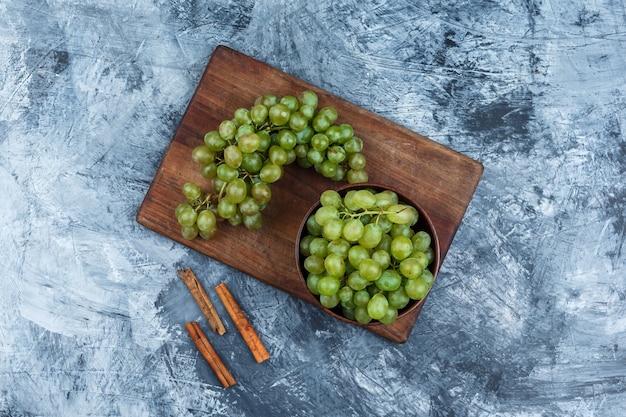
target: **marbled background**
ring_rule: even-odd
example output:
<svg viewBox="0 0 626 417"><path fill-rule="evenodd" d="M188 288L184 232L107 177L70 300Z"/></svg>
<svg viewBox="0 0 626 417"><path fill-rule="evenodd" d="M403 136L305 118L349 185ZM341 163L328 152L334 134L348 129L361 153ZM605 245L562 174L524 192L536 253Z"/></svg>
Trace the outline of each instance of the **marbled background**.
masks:
<svg viewBox="0 0 626 417"><path fill-rule="evenodd" d="M61 416L544 416L618 417L626 413L626 126L626 6L623 0L406 1L166 0L0 0L0 413L2 417ZM446 145L485 164L484 174L426 305L407 343L397 344L331 319L319 310L141 227L134 217L213 50L220 44L232 47ZM183 327L185 321L203 319L175 271L182 266L193 268L209 287L224 280L242 304L273 357L258 366L228 320L229 333L213 342L239 383L225 391L194 348Z"/></svg>

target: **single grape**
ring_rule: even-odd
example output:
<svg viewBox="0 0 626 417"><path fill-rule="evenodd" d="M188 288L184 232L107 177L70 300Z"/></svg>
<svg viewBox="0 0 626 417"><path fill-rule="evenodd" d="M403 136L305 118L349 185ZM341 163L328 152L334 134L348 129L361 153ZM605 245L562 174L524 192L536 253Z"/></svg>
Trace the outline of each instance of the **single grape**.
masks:
<svg viewBox="0 0 626 417"><path fill-rule="evenodd" d="M411 240L405 236L401 235L394 238L391 243L390 252L393 258L400 261L408 257L412 253L413 249Z"/></svg>
<svg viewBox="0 0 626 417"><path fill-rule="evenodd" d="M181 226L181 233L182 237L188 240L192 240L198 236L199 232L198 228L195 224L191 226Z"/></svg>
<svg viewBox="0 0 626 417"><path fill-rule="evenodd" d="M367 305L367 311L368 315L374 319L380 319L386 315L388 307L388 301L386 297L381 293L376 293L378 294L373 295Z"/></svg>
<svg viewBox="0 0 626 417"><path fill-rule="evenodd" d="M332 123L328 117L322 114L317 114L313 119L311 123L313 123L311 125L315 131L315 132L322 133L326 131L332 124Z"/></svg>
<svg viewBox="0 0 626 417"><path fill-rule="evenodd" d="M347 279L347 283L352 289L356 291L365 289L369 284L370 286L370 281L360 276L359 270L355 270L349 274Z"/></svg>
<svg viewBox="0 0 626 417"><path fill-rule="evenodd" d="M431 243L431 236L427 232L422 230L415 233L412 238L413 246L416 251L424 252L430 247Z"/></svg>
<svg viewBox="0 0 626 417"><path fill-rule="evenodd" d="M366 164L366 157L361 153L353 153L348 156L347 160L349 167L353 170L360 171L358 170L363 170Z"/></svg>
<svg viewBox="0 0 626 417"><path fill-rule="evenodd" d="M217 226L217 220L215 214L211 211L206 209L199 212L197 216L196 224L199 231L205 232L209 232Z"/></svg>
<svg viewBox="0 0 626 417"><path fill-rule="evenodd" d="M320 302L323 306L327 308L332 309L336 307L340 304L340 299L337 293L334 294L330 296L320 294Z"/></svg>
<svg viewBox="0 0 626 417"><path fill-rule="evenodd" d="M220 199L217 206L217 210L220 217L227 219L233 216L237 213L238 208L237 207L237 203L232 202L226 197Z"/></svg>
<svg viewBox="0 0 626 417"><path fill-rule="evenodd" d="M405 286L405 290L407 294L411 299L416 300L420 300L424 298L428 292L430 285L420 278L415 279L411 279L406 281Z"/></svg>
<svg viewBox="0 0 626 417"><path fill-rule="evenodd" d="M243 201L239 203L238 209L243 215L248 216L252 216L256 214L260 211L260 205L257 200L256 200L251 196L246 195Z"/></svg>
<svg viewBox="0 0 626 417"><path fill-rule="evenodd" d="M298 109L299 105L298 99L295 96L291 95L286 95L281 98L279 102L284 105L288 108L290 112L294 112Z"/></svg>
<svg viewBox="0 0 626 417"><path fill-rule="evenodd" d="M252 215L243 215L243 223L246 228L252 230L257 230L261 228L263 224L263 218L261 213L259 212L256 213Z"/></svg>
<svg viewBox="0 0 626 417"><path fill-rule="evenodd" d="M238 142L238 146L243 154L250 154L257 151L261 144L261 137L256 133L247 133L242 136L240 136Z"/></svg>
<svg viewBox="0 0 626 417"><path fill-rule="evenodd" d="M316 93L310 90L305 90L298 95L298 100L301 106L304 105L308 105L314 107L312 108L316 108L318 104L318 97Z"/></svg>
<svg viewBox="0 0 626 417"><path fill-rule="evenodd" d="M218 130L219 133L221 138L227 141L232 140L235 136L237 129L237 128L234 122L230 120L225 120L220 123Z"/></svg>
<svg viewBox="0 0 626 417"><path fill-rule="evenodd" d="M401 224L407 224L413 220L413 214L408 205L402 204L394 204L385 210L387 218L394 223Z"/></svg>
<svg viewBox="0 0 626 417"><path fill-rule="evenodd" d="M325 222L322 228L322 236L329 241L340 238L342 236L343 226L343 220L336 218L332 218Z"/></svg>
<svg viewBox="0 0 626 417"><path fill-rule="evenodd" d="M178 214L177 219L180 225L186 227L191 227L196 224L197 216L197 212L190 206L181 210Z"/></svg>
<svg viewBox="0 0 626 417"><path fill-rule="evenodd" d="M321 193L320 199L320 204L323 206L333 206L338 208L342 202L342 197L337 191L333 190L326 190Z"/></svg>
<svg viewBox="0 0 626 417"><path fill-rule="evenodd" d="M283 173L282 167L273 163L269 163L264 166L260 171L259 175L261 180L267 183L271 183L275 182L280 179Z"/></svg>
<svg viewBox="0 0 626 417"><path fill-rule="evenodd" d="M361 262L366 259L370 259L370 255L368 250L362 246L358 245L355 245L350 248L348 255L348 259L350 263L353 267L358 268Z"/></svg>
<svg viewBox="0 0 626 417"><path fill-rule="evenodd" d="M308 117L300 111L296 111L291 114L288 124L291 129L296 132L299 132L305 129L308 125L308 121L310 117Z"/></svg>
<svg viewBox="0 0 626 417"><path fill-rule="evenodd" d="M362 324L366 324L372 321L372 317L368 315L367 308L365 307L361 307L357 306L354 310L354 316L356 321Z"/></svg>
<svg viewBox="0 0 626 417"><path fill-rule="evenodd" d="M345 272L345 263L343 258L338 255L334 254L328 254L324 260L325 268L328 274L334 277L342 277Z"/></svg>
<svg viewBox="0 0 626 417"><path fill-rule="evenodd" d="M297 137L292 131L287 129L282 129L284 130L279 131L276 137L276 141L279 146L287 150L294 149L297 143Z"/></svg>
<svg viewBox="0 0 626 417"><path fill-rule="evenodd" d="M229 166L234 169L239 168L242 162L243 154L241 150L238 145L228 145L224 150L224 162Z"/></svg>
<svg viewBox="0 0 626 417"><path fill-rule="evenodd" d="M348 181L350 184L363 183L367 182L369 177L366 171L362 169L360 170L350 169L347 173L346 177Z"/></svg>
<svg viewBox="0 0 626 417"><path fill-rule="evenodd" d="M397 319L398 315L398 310L393 308L389 307L388 307L387 311L383 317L379 318L379 322L386 324L390 324L394 323Z"/></svg>
<svg viewBox="0 0 626 417"><path fill-rule="evenodd" d="M215 151L211 150L207 145L202 145L194 148L192 152L192 160L197 163L201 165L206 165L213 162L215 157Z"/></svg>
<svg viewBox="0 0 626 417"><path fill-rule="evenodd" d="M259 173L263 165L263 159L258 152L253 152L251 153L244 153L242 157L242 161L240 167L240 168L244 170L248 173L253 174Z"/></svg>
<svg viewBox="0 0 626 417"><path fill-rule="evenodd" d="M368 249L372 249L376 247L380 242L382 240L383 232L380 226L375 223L369 223L364 226L363 234L358 240L359 245L363 247Z"/></svg>
<svg viewBox="0 0 626 417"><path fill-rule="evenodd" d="M238 177L239 173L237 169L227 164L223 163L218 165L217 170L217 177L223 182L227 183ZM220 189L215 187L214 187L214 189Z"/></svg>
<svg viewBox="0 0 626 417"><path fill-rule="evenodd" d="M384 291L391 291L395 290L401 286L402 282L402 278L400 274L396 271L392 269L385 269L381 274L379 278L375 282L376 286L380 289Z"/></svg>
<svg viewBox="0 0 626 417"><path fill-rule="evenodd" d="M234 116L237 122L241 125L251 124L252 120L250 115L250 111L246 108L239 108L235 111Z"/></svg>
<svg viewBox="0 0 626 417"><path fill-rule="evenodd" d="M252 122L258 125L263 124L266 120L268 116L269 112L268 107L260 103L253 106L250 110L250 115Z"/></svg>
<svg viewBox="0 0 626 417"><path fill-rule="evenodd" d="M307 276L306 281L307 288L315 295L320 295L318 289L318 283L322 276L318 274L309 273Z"/></svg>
<svg viewBox="0 0 626 417"><path fill-rule="evenodd" d="M288 107L284 104L280 103L276 103L269 108L269 117L270 123L276 126L282 126L288 123L291 113Z"/></svg>
<svg viewBox="0 0 626 417"><path fill-rule="evenodd" d="M253 198L260 204L267 204L271 199L272 194L270 186L266 183L258 182L252 185L250 193Z"/></svg>
<svg viewBox="0 0 626 417"><path fill-rule="evenodd" d="M330 106L326 106L326 107L321 108L318 113L318 115L322 115L326 117L327 117L331 124L335 123L338 117L338 113L336 109L335 108Z"/></svg>
<svg viewBox="0 0 626 417"><path fill-rule="evenodd" d="M188 182L183 185L182 192L188 202L194 202L198 200L202 197L202 191L198 184L192 182Z"/></svg>
<svg viewBox="0 0 626 417"><path fill-rule="evenodd" d="M215 152L222 151L226 145L227 142L220 135L218 131L210 131L205 134L204 139L205 145L211 150Z"/></svg>
<svg viewBox="0 0 626 417"><path fill-rule="evenodd" d="M365 227L361 221L357 218L353 218L348 220L345 224L343 228L343 236L348 242L355 243L363 236L364 228Z"/></svg>
<svg viewBox="0 0 626 417"><path fill-rule="evenodd" d="M227 183L225 190L226 196L231 203L238 204L243 202L247 195L248 191L247 186L244 180L240 178L235 178Z"/></svg>
<svg viewBox="0 0 626 417"><path fill-rule="evenodd" d="M341 285L340 279L334 276L326 275L319 279L318 286L318 290L321 295L331 296L337 293Z"/></svg>

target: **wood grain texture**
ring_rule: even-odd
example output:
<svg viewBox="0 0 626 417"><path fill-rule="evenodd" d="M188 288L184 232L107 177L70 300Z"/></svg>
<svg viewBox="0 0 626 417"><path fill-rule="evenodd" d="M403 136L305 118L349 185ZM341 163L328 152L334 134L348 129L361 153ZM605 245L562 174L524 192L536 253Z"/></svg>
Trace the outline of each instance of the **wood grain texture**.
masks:
<svg viewBox="0 0 626 417"><path fill-rule="evenodd" d="M208 185L199 173L199 167L190 159L191 150L202 143L205 132L216 129L222 120L230 119L237 108L250 106L259 95L270 93L278 95L297 94L306 89L314 90L319 96L319 106L332 105L339 113L338 123L346 122L352 125L357 136L363 139L370 181L398 189L419 203L430 215L438 235L442 262L450 246L482 174L483 166L474 160L325 91L227 47L219 46L215 50L137 214L137 221L146 227L222 262L268 284L309 302L316 301L297 274L295 244L299 226L305 213L317 201L322 191L344 185L324 178L312 170L306 170L293 165L286 167L283 178L272 186L273 198L264 213L264 225L261 232L221 224L219 237L210 241L198 239L187 241L181 237L178 223L173 215L176 205L183 201L181 186L189 180ZM372 331L394 342L406 342L419 313L417 309L413 314L391 325L371 327Z"/></svg>

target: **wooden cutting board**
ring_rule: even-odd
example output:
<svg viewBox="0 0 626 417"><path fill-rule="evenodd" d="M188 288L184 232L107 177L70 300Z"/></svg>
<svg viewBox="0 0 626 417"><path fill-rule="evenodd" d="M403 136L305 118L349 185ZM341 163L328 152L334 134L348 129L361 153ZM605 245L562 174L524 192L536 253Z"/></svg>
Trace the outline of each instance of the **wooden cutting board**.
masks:
<svg viewBox="0 0 626 417"><path fill-rule="evenodd" d="M264 212L264 226L259 232L220 223L220 235L208 242L199 238L189 242L181 237L180 228L173 214L176 205L185 201L180 191L183 183L190 181L206 184L190 155L193 148L203 143L204 133L216 129L221 121L231 118L238 107L251 107L257 97L269 93L279 96L296 95L309 88L318 94L320 107L328 105L335 107L339 114L338 123L351 123L357 136L363 139L370 182L394 187L415 200L429 213L438 234L442 261L449 248L482 174L483 166L476 161L290 75L227 47L219 46L213 53L188 107L176 131L137 214L137 222L148 228L303 300L316 304L315 300L297 274L295 245L299 226L308 209L317 202L322 191L329 188L336 189L344 185L322 177L312 169L303 169L294 164L286 167L283 178L272 185L272 200ZM421 309L393 324L368 329L392 341L401 343L407 341Z"/></svg>

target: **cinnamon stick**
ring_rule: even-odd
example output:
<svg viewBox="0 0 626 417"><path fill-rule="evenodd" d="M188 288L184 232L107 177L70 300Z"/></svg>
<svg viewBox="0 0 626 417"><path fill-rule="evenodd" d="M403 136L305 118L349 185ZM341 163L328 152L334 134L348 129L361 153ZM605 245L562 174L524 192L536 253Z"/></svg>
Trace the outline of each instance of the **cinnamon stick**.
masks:
<svg viewBox="0 0 626 417"><path fill-rule="evenodd" d="M260 339L257 333L243 312L225 283L221 283L215 287L216 292L224 305L228 313L257 362L260 363L268 359L270 356L267 350Z"/></svg>
<svg viewBox="0 0 626 417"><path fill-rule="evenodd" d="M226 331L226 330L217 312L201 284L191 269L187 268L178 271L180 277L187 286L196 302L207 319L210 327L216 334L223 335Z"/></svg>
<svg viewBox="0 0 626 417"><path fill-rule="evenodd" d="M202 331L198 323L196 322L188 322L184 326L201 354L208 363L222 384L224 388L228 388L236 383L235 379L226 367Z"/></svg>

